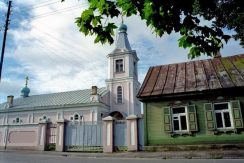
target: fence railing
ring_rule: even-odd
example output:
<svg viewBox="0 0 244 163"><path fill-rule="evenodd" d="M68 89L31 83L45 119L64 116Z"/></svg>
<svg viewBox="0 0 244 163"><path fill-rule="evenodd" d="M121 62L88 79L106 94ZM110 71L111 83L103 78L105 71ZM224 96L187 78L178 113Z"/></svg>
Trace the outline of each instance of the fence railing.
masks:
<svg viewBox="0 0 244 163"><path fill-rule="evenodd" d="M65 131L65 150L68 151L101 151L103 150L102 145L102 122L69 122L66 124Z"/></svg>

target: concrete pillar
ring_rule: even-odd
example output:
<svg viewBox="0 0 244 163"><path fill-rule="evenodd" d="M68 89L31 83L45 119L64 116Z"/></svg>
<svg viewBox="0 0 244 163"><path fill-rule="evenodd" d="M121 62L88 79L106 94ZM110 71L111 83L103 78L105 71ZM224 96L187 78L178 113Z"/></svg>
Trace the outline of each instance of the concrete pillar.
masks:
<svg viewBox="0 0 244 163"><path fill-rule="evenodd" d="M127 122L127 143L128 151L138 151L138 136L137 121L137 116L135 115L131 115L126 118Z"/></svg>
<svg viewBox="0 0 244 163"><path fill-rule="evenodd" d="M37 149L41 151L44 151L46 146L46 139L47 125L47 121L42 121L40 122L39 123L39 129L38 144Z"/></svg>
<svg viewBox="0 0 244 163"><path fill-rule="evenodd" d="M64 145L65 141L64 143L65 137L65 131L64 133L65 127L65 120L63 119L59 120L57 122L56 139L56 151L63 152L64 150Z"/></svg>
<svg viewBox="0 0 244 163"><path fill-rule="evenodd" d="M113 124L114 118L110 116L103 118L103 152L112 153L113 151L113 132L114 132L113 128Z"/></svg>

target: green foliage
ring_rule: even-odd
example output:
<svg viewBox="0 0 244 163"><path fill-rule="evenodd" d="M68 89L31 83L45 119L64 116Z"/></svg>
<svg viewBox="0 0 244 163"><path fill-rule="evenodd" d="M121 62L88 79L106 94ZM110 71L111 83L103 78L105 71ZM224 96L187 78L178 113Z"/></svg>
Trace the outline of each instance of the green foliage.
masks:
<svg viewBox="0 0 244 163"><path fill-rule="evenodd" d="M55 151L56 147L56 144L49 144L46 146L46 150L49 151Z"/></svg>
<svg viewBox="0 0 244 163"><path fill-rule="evenodd" d="M75 19L78 27L79 27L80 31L86 35L96 35L95 43L101 42L102 44L107 43L112 44L114 41L112 37L114 34L114 30L118 27L113 23L106 20L123 15L128 17L134 15L139 15L141 19L146 21L147 26L151 28L153 33L161 37L166 33L170 35L173 31L182 35L182 36L178 41L180 47L189 48L188 58L194 58L201 55L215 56L219 50L223 47L223 42L227 43L230 38L239 39L242 46L244 46L244 0L189 0L185 1L171 0L173 1L165 0L88 0L89 4L89 8L82 12L81 16ZM226 29L235 31L236 33L232 35L227 35L224 33ZM208 20L210 24L207 26L202 25L202 20Z"/></svg>

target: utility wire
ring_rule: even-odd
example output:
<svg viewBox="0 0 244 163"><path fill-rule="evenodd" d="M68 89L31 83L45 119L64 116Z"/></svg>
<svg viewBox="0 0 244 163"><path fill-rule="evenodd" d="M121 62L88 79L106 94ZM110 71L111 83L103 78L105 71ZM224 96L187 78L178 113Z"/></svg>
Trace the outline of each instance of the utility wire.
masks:
<svg viewBox="0 0 244 163"><path fill-rule="evenodd" d="M34 9L47 6L50 5L57 3L61 3L61 1L59 0L58 1L45 4L37 6L34 6L27 9Z"/></svg>
<svg viewBox="0 0 244 163"><path fill-rule="evenodd" d="M88 6L88 4L81 4L73 6L72 6L65 8L59 9L61 10L57 10L50 12L44 13L31 17L30 17L24 20L28 21L35 20L37 19L46 17L58 14L65 12L72 11L70 10L80 9L82 7ZM18 22L13 22L10 24L16 23Z"/></svg>
<svg viewBox="0 0 244 163"><path fill-rule="evenodd" d="M78 9L81 7L84 7L88 4L80 4L82 5L77 5L65 8L58 10L56 10L51 12L45 13L31 17L26 20L32 20L41 18L53 15L60 13L66 12L71 10Z"/></svg>
<svg viewBox="0 0 244 163"><path fill-rule="evenodd" d="M61 59L70 63L68 64L75 65L73 64L77 65L81 65L79 64L81 63L76 60L71 59L66 57L62 55L59 55L59 53L57 53L57 50L51 49L50 45L48 48L45 43L44 45L43 42L38 39L38 36L37 36L32 33L31 34L39 44L41 44L42 47L50 52L55 56L59 58L63 58Z"/></svg>
<svg viewBox="0 0 244 163"><path fill-rule="evenodd" d="M51 52L51 53L59 58L62 58L68 62L72 65L78 65L78 68L81 64L82 63L80 61L82 61L87 63L85 64L89 64L90 67L94 67L98 65L99 61L97 62L92 61L88 58L82 58L74 52L67 50L67 48L61 50L63 51L60 53L58 53L58 50L60 50L60 47L56 47L56 50L52 45L52 47L50 46L48 47L41 42L38 38L40 36L37 36L33 34L32 35L40 44L42 44L42 47ZM70 59L62 55L61 53L64 53L62 52L67 51L70 57L72 57L72 59ZM74 61L74 56L79 56L77 57L81 59L80 60L79 62L76 57ZM49 42L48 40L44 40L44 42ZM52 44L53 45L55 44L51 43L48 45Z"/></svg>
<svg viewBox="0 0 244 163"><path fill-rule="evenodd" d="M35 4L36 5L29 5L22 8L19 10L28 10L36 8L38 8L50 5L60 2L61 4L61 0L55 0L56 1L52 2L54 0L50 0L48 1L47 1Z"/></svg>
<svg viewBox="0 0 244 163"><path fill-rule="evenodd" d="M62 66L64 65L56 64L56 65L54 64L58 61L57 60L50 56L50 52L55 56L57 56L57 54L51 50L50 49L46 49L48 48L44 45L43 44L42 42L38 40L38 41L39 46L36 47L42 51L43 53L39 53L44 56L42 57L46 57L49 58L45 60L51 61L52 65L55 65L55 69L61 74L63 74L63 68ZM81 67L81 66L80 62L79 64L74 66L74 67L79 68L77 67ZM73 65L75 64L71 62L71 63L68 61L69 64ZM82 81L86 84L89 84L85 81ZM45 53L47 55L42 54ZM82 70L81 68L80 70Z"/></svg>
<svg viewBox="0 0 244 163"><path fill-rule="evenodd" d="M65 39L69 41L65 41L61 39L60 39L53 35L49 32L46 32L38 28L37 26L33 25L34 29L35 29L41 33L44 34L50 38L59 42L60 44L61 42L64 46L67 45L68 47L72 47L74 49L80 49L81 51L80 46L75 45L78 43L73 43L69 42L72 40L70 39ZM75 54L77 57L82 59L83 60L85 59L81 57L80 56ZM71 41L75 42L74 40ZM66 37L67 36L63 37L66 38Z"/></svg>

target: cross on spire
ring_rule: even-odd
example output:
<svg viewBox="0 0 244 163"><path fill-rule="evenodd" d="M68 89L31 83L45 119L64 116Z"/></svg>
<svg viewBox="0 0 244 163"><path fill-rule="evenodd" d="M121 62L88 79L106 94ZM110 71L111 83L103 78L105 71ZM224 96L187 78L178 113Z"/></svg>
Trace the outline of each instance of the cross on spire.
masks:
<svg viewBox="0 0 244 163"><path fill-rule="evenodd" d="M124 23L123 14L121 14L121 18L122 24Z"/></svg>
<svg viewBox="0 0 244 163"><path fill-rule="evenodd" d="M25 78L26 82L25 85L27 88L29 78L27 75Z"/></svg>

